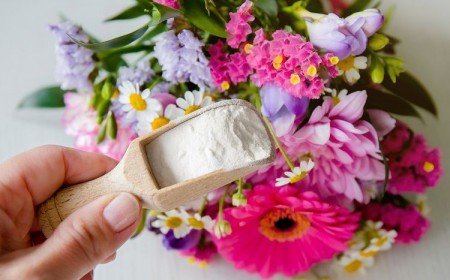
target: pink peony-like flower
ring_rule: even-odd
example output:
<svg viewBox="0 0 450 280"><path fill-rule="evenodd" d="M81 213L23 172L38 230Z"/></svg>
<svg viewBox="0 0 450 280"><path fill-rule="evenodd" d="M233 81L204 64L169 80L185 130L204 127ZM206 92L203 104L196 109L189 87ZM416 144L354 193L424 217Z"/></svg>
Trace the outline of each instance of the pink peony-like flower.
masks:
<svg viewBox="0 0 450 280"><path fill-rule="evenodd" d="M246 81L248 77L252 72L252 69L247 62L245 54L239 52L237 53L229 54L225 52L223 42L220 40L211 46L209 50L210 56L210 60L209 64L211 71L211 75L217 87L223 90L227 89L230 83L235 84Z"/></svg>
<svg viewBox="0 0 450 280"><path fill-rule="evenodd" d="M96 113L89 105L90 96L86 94L66 93L64 99L66 107L63 116L62 121L67 134L75 137L74 143L74 147L78 149L90 152L102 153L115 159L118 160L122 157L131 141L137 137L131 127L123 127L119 121L118 123L118 130L116 139L114 140L107 139L98 145L97 138L99 127L96 121Z"/></svg>
<svg viewBox="0 0 450 280"><path fill-rule="evenodd" d="M324 197L342 195L351 200L362 202L364 197L364 188L359 181L383 180L385 175L384 167L381 158L377 134L372 125L365 120L361 120L367 96L365 91L350 93L339 100L335 98L325 97L324 103L315 109L307 123L293 135L286 136L281 139L287 147L286 149L291 158L296 160L304 156L309 157L314 161L315 165L306 178L301 181L304 185L316 190Z"/></svg>
<svg viewBox="0 0 450 280"><path fill-rule="evenodd" d="M322 58L313 47L311 43L305 41L303 37L299 35L294 35L282 30L276 30L272 36L272 40L266 40L259 30L247 57L247 61L255 72L252 76L252 79L256 85L260 87L268 83L277 85L296 97L318 98L324 92L324 81L319 74L326 72L326 76L335 77L338 71L328 71L331 66L334 70L334 65L328 64L324 65ZM337 60L332 60L335 64Z"/></svg>
<svg viewBox="0 0 450 280"><path fill-rule="evenodd" d="M170 7L174 9L179 9L180 7L180 6L177 0L154 0L154 2Z"/></svg>
<svg viewBox="0 0 450 280"><path fill-rule="evenodd" d="M250 0L246 0L238 9L236 13L230 13L230 21L226 25L226 30L229 35L227 39L227 44L233 48L239 48L240 44L247 41L247 36L252 33L252 29L249 23L255 19L251 12L252 12L252 8L253 4Z"/></svg>
<svg viewBox="0 0 450 280"><path fill-rule="evenodd" d="M403 208L394 205L390 203L386 204L372 203L362 208L361 212L364 219L375 221L383 221L383 228L390 230L396 230L397 232L396 242L406 244L418 242L428 230L430 226L430 222L424 217L420 213L416 207L412 205L407 206Z"/></svg>
<svg viewBox="0 0 450 280"><path fill-rule="evenodd" d="M440 159L440 150L428 148L427 142L423 135L415 134L403 123L397 121L396 127L392 132L388 134L382 142L383 151L389 160L389 165L391 176L388 187L388 191L395 194L399 194L405 192L412 192L421 193L425 192L426 188L436 186L443 173L443 170Z"/></svg>
<svg viewBox="0 0 450 280"><path fill-rule="evenodd" d="M276 188L273 183L254 186L253 190L247 192L248 204L242 207L225 209L224 216L231 226L233 232L228 236L215 240L219 253L227 260L233 262L236 268L259 274L266 279L277 273L281 273L287 276L292 276L310 269L313 264L330 259L335 255L347 249L347 243L353 236L354 232L358 227L359 215L350 213L347 209L324 202L314 192L301 192L296 188L290 187Z"/></svg>

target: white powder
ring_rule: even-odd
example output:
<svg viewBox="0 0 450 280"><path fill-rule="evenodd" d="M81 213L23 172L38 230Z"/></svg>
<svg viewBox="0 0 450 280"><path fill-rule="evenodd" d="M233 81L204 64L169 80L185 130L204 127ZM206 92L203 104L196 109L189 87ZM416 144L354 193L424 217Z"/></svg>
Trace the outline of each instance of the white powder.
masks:
<svg viewBox="0 0 450 280"><path fill-rule="evenodd" d="M201 176L221 169L226 170L231 170L249 165L256 161L269 158L272 153L272 143L260 117L251 109L245 106L226 105L221 107L213 108L177 126L158 137L146 146L147 156L153 173L158 183L161 188Z"/></svg>

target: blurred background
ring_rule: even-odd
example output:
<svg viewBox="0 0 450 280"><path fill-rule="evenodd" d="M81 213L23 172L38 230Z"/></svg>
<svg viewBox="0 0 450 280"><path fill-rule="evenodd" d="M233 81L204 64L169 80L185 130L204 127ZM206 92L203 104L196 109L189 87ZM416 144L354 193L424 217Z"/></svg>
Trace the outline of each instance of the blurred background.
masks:
<svg viewBox="0 0 450 280"><path fill-rule="evenodd" d="M60 120L62 110L16 110L17 104L28 94L38 88L55 83L53 77L55 62L53 45L55 40L47 30L47 24L58 22L61 15L80 24L89 32L102 39L108 39L135 29L143 22L139 20L104 24L103 20L128 6L132 0L16 0L12 1L0 0L0 162L18 153L39 145L48 144L71 145L72 139L65 135ZM393 5L397 7L395 15L388 31L402 41L398 48L400 56L404 58L407 68L423 82L435 98L440 114L439 121L424 112L424 122L408 119L413 128L425 133L431 145L442 147L445 168L450 166L450 70L450 18L448 14L450 4L449 0L382 0L383 9ZM438 188L428 192L431 209L432 229L419 245L405 247L400 245L377 258L375 266L364 276L354 277L350 279L450 279L450 241L450 207L449 170ZM203 269L188 264L185 259L163 248L159 239L146 231L137 238L130 241L120 250L115 263L99 266L95 272L95 279L229 279L232 273L234 279L258 279L243 272L236 271L221 259Z"/></svg>

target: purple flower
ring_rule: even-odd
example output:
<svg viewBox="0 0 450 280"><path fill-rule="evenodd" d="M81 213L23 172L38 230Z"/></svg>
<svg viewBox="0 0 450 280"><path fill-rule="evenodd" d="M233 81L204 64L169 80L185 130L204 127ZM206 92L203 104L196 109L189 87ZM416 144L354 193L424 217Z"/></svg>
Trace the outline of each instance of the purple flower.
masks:
<svg viewBox="0 0 450 280"><path fill-rule="evenodd" d="M173 231L169 231L168 233L164 235L163 244L164 245L166 249L171 250L171 249L176 250L187 250L192 248L196 246L198 243L200 239L201 235L201 231L197 230L191 230L189 234L182 238L175 238Z"/></svg>
<svg viewBox="0 0 450 280"><path fill-rule="evenodd" d="M119 68L118 75L117 85L121 85L123 82L128 81L132 82L134 84L138 84L141 86L150 80L154 73L153 69L151 68L148 60L143 60L137 63L136 67L129 67L123 66Z"/></svg>
<svg viewBox="0 0 450 280"><path fill-rule="evenodd" d="M372 35L381 27L384 22L384 17L379 10L373 9L369 9L352 15L344 19L332 13L323 17L316 21L307 23L310 40L314 45L328 52L332 52L341 59L344 59L351 55L359 55L363 53L367 46L368 37Z"/></svg>
<svg viewBox="0 0 450 280"><path fill-rule="evenodd" d="M275 85L268 84L262 87L260 92L263 104L261 110L263 115L265 115L272 123L276 133L279 137L285 135L291 131L295 123L299 121L304 115L309 103L309 98L297 98Z"/></svg>
<svg viewBox="0 0 450 280"><path fill-rule="evenodd" d="M83 42L89 42L89 37L79 26L67 21L56 25L50 25L49 28L52 33L56 36L55 53L56 53L57 64L55 73L56 79L61 84L61 88L65 90L76 89L79 91L89 91L92 87L89 76L95 66L92 56L94 52L78 45L72 41L68 35L77 40Z"/></svg>

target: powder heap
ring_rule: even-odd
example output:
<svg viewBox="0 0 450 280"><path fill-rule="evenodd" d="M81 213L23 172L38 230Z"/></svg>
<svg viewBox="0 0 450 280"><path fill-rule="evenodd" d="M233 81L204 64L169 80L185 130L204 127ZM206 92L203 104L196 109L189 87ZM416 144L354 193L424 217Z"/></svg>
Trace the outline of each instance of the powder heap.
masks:
<svg viewBox="0 0 450 280"><path fill-rule="evenodd" d="M273 147L270 138L260 117L251 109L245 106L224 106L211 109L165 132L146 146L147 156L153 173L158 183L161 188L191 179L219 170L232 170L242 167L252 165L255 161L267 159L271 156Z"/></svg>

